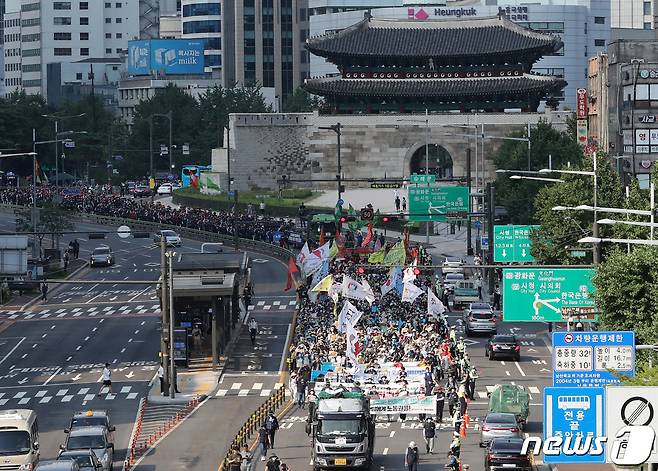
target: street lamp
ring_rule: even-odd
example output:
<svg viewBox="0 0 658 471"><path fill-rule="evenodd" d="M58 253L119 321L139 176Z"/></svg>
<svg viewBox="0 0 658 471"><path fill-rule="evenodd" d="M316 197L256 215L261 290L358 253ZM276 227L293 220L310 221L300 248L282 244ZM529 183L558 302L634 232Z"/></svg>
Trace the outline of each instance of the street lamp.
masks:
<svg viewBox="0 0 658 471"><path fill-rule="evenodd" d="M41 116L48 119L55 119L54 126L55 124L55 138L54 142L55 146L55 180L56 190L58 189L59 183L58 160L58 137L65 134L69 135L75 133L72 131L58 132L58 126L59 120L72 119L82 117L86 115L86 113L82 113L75 115L63 116L59 116L55 114L42 114ZM86 131L82 132L86 134Z"/></svg>
<svg viewBox="0 0 658 471"><path fill-rule="evenodd" d="M171 169L173 164L172 151L172 129L173 113L171 110L165 114L161 114L155 113L150 115L146 118L149 123L149 151L150 173L150 178L155 178L154 168L153 153L153 117L166 117L169 121L169 148L168 152L169 156L169 168Z"/></svg>
<svg viewBox="0 0 658 471"><path fill-rule="evenodd" d="M509 178L513 180L530 180L548 182L564 182L564 180L552 178L537 177L518 175L511 175Z"/></svg>
<svg viewBox="0 0 658 471"><path fill-rule="evenodd" d="M170 382L169 386L170 388L169 395L171 399L175 398L177 381L175 369L174 346L174 305L173 260L177 253L173 251L169 251L165 254L168 259L169 277L169 288L168 292L169 296L169 348L170 372Z"/></svg>
<svg viewBox="0 0 658 471"><path fill-rule="evenodd" d="M639 245L643 245L658 246L658 240L632 239L603 238L595 237L585 237L578 240L579 243L590 244L613 243L618 243Z"/></svg>
<svg viewBox="0 0 658 471"><path fill-rule="evenodd" d="M337 181L337 186L338 200L342 199L341 198L341 144L342 126L340 122L339 122L334 125L323 127L319 127L319 129L326 130L330 130L336 133L337 139L337 173L336 177Z"/></svg>

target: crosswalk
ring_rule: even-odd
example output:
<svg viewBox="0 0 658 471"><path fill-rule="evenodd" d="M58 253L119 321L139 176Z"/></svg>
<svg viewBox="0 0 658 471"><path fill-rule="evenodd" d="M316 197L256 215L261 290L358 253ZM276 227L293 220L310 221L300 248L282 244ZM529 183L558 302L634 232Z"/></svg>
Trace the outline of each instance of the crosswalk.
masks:
<svg viewBox="0 0 658 471"><path fill-rule="evenodd" d="M233 382L228 389L218 389L215 394L216 397L236 397L254 396L269 397L273 390L279 389L282 385L282 383L276 383L268 388L263 382L259 382L257 380L251 384L244 384L241 382Z"/></svg>
<svg viewBox="0 0 658 471"><path fill-rule="evenodd" d="M249 311L258 310L268 311L271 310L284 310L294 308L298 302L295 300L291 300L287 302L285 301L273 301L269 302L263 301L258 301L254 304L250 305L248 309Z"/></svg>
<svg viewBox="0 0 658 471"><path fill-rule="evenodd" d="M127 316L142 315L160 315L160 304L148 304L120 305L104 307L100 306L57 308L44 308L31 311L9 310L0 310L0 319L19 320L35 320L68 318L91 317Z"/></svg>
<svg viewBox="0 0 658 471"><path fill-rule="evenodd" d="M35 388L31 388L24 390L13 390L0 392L0 407L29 406L36 406L42 404L78 404L85 405L92 401L133 400L137 399L141 394L133 390L133 386L128 385L126 386L115 385L111 394L108 387L104 387L100 389L97 387L60 387L43 389Z"/></svg>

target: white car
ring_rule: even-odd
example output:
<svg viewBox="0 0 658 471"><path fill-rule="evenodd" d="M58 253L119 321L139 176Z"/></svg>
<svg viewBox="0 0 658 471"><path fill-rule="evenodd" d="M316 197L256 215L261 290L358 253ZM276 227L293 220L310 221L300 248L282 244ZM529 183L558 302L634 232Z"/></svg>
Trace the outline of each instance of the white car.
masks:
<svg viewBox="0 0 658 471"><path fill-rule="evenodd" d="M173 190L173 185L169 183L165 183L165 184L160 185L157 190L157 194L161 195L162 194L172 194Z"/></svg>
<svg viewBox="0 0 658 471"><path fill-rule="evenodd" d="M454 290L456 286L456 285L459 281L463 281L465 278L463 273L449 273L445 276L444 281L444 289L448 289L449 288Z"/></svg>
<svg viewBox="0 0 658 471"><path fill-rule="evenodd" d="M442 265L442 271L444 274L449 273L464 273L464 261L456 257L446 257L446 258Z"/></svg>
<svg viewBox="0 0 658 471"><path fill-rule="evenodd" d="M154 242L159 244L164 236L167 246L181 246L181 239L179 235L175 232L171 230L161 230L154 234Z"/></svg>

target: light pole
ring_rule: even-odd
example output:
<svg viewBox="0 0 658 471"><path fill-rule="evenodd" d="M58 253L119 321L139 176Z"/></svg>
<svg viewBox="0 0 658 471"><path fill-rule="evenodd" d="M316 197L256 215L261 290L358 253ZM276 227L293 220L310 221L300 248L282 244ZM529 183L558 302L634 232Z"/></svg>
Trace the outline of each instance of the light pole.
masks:
<svg viewBox="0 0 658 471"><path fill-rule="evenodd" d="M76 118L82 117L86 115L86 113L79 113L81 114L66 116L59 116L55 114L44 114L40 116L50 119L54 119L55 134L55 138L54 142L55 146L55 176L56 194L58 189L59 183L58 160L58 139L59 135L68 134L72 134L75 132L69 131L62 133L58 132L58 126L59 120L71 119ZM86 130L85 132L79 132L86 134Z"/></svg>
<svg viewBox="0 0 658 471"><path fill-rule="evenodd" d="M154 178L155 176L154 170L153 151L153 117L166 117L169 121L169 148L168 152L169 156L169 164L168 168L171 169L173 165L172 150L172 131L173 113L171 110L165 114L161 114L155 113L150 115L147 119L149 123L149 147L150 177Z"/></svg>
<svg viewBox="0 0 658 471"><path fill-rule="evenodd" d="M174 327L175 323L174 314L174 305L173 260L176 254L174 251L167 252L169 273L169 288L168 292L169 296L169 348L170 372L170 382L169 386L170 388L169 395L171 399L175 398L177 381L175 368L174 345Z"/></svg>
<svg viewBox="0 0 658 471"><path fill-rule="evenodd" d="M340 122L333 125L325 127L319 127L319 129L326 130L330 130L336 133L337 139L337 173L336 177L337 181L337 190L338 200L340 200L342 192L341 178L341 171L342 173L341 164L341 144L342 126Z"/></svg>

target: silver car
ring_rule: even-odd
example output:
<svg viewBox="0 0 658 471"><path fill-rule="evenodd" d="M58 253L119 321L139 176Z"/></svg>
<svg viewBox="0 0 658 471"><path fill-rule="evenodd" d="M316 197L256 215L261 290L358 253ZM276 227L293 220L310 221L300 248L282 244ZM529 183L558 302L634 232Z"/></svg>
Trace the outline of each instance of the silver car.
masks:
<svg viewBox="0 0 658 471"><path fill-rule="evenodd" d="M161 230L154 234L154 242L158 244L161 243L162 238L164 238L167 246L181 246L181 238L177 233L172 230Z"/></svg>
<svg viewBox="0 0 658 471"><path fill-rule="evenodd" d="M495 315L492 311L473 311L467 310L464 314L464 318L465 332L467 336L473 334L489 334L493 335L497 334L497 319Z"/></svg>
<svg viewBox="0 0 658 471"><path fill-rule="evenodd" d="M75 451L69 451L61 452L57 459L59 461L63 461L72 460L76 462L80 471L96 471L104 468L103 467L93 450L77 450Z"/></svg>
<svg viewBox="0 0 658 471"><path fill-rule="evenodd" d="M114 264L114 256L110 247L106 246L100 246L93 250L90 256L90 265L91 267L104 265L109 266Z"/></svg>
<svg viewBox="0 0 658 471"><path fill-rule="evenodd" d="M494 438L500 437L507 438L522 437L522 433L514 414L508 413L500 413L490 412L485 418L481 426L480 446L485 446Z"/></svg>
<svg viewBox="0 0 658 471"><path fill-rule="evenodd" d="M62 452L87 450L92 450L98 458L102 466L102 471L111 471L113 466L114 448L114 444L109 440L107 427L102 426L91 426L75 428L68 433L65 445L60 447Z"/></svg>
<svg viewBox="0 0 658 471"><path fill-rule="evenodd" d="M444 289L454 289L458 281L463 281L465 278L463 273L457 273L451 272L446 275L444 279L444 284L443 282Z"/></svg>
<svg viewBox="0 0 658 471"><path fill-rule="evenodd" d="M463 269L464 262L462 259L455 257L446 257L444 262L442 264L442 271L444 274L449 273L464 273L464 267Z"/></svg>

